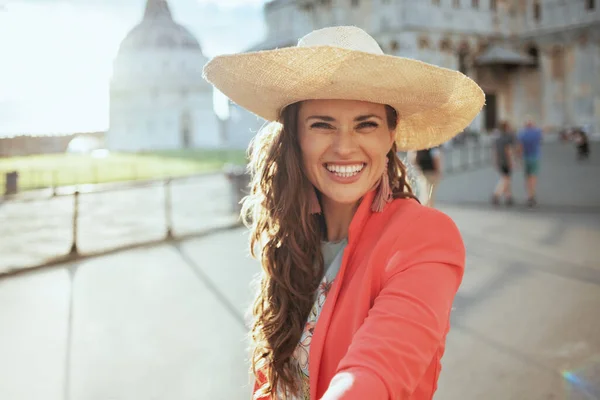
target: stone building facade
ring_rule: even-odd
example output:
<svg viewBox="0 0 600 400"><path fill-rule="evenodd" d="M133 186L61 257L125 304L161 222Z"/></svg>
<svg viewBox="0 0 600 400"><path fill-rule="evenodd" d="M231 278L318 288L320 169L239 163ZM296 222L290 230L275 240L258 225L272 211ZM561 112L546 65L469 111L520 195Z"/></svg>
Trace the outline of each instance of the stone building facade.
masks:
<svg viewBox="0 0 600 400"><path fill-rule="evenodd" d="M596 132L600 130L600 0L272 0L265 5L264 13L268 31L266 39L250 51L296 45L298 39L312 30L334 25L357 25L374 36L385 53L417 59L444 67L459 70L476 80L486 92L486 106L473 123L471 129L482 132L491 130L500 120L506 120L516 126L522 125L529 115L549 132L568 126L583 125Z"/></svg>

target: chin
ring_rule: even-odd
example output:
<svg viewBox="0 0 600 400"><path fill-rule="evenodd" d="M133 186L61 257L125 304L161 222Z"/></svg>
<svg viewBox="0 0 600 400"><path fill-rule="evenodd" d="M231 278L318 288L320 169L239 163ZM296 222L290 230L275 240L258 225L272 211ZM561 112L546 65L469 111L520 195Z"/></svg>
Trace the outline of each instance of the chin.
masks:
<svg viewBox="0 0 600 400"><path fill-rule="evenodd" d="M356 190L345 190L334 190L322 191L322 195L326 197L331 202L343 205L349 205L357 203L368 191Z"/></svg>

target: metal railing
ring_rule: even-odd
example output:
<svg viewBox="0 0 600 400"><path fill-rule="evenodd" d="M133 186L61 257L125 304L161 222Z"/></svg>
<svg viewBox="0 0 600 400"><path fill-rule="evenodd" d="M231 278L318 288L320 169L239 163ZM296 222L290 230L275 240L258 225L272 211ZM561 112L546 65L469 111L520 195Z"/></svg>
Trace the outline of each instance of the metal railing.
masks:
<svg viewBox="0 0 600 400"><path fill-rule="evenodd" d="M238 225L235 206L241 195L235 192L236 186L224 173L161 179L133 186L121 186L89 191L76 189L70 193L63 193L56 196L7 201L0 206L0 235L3 239L0 243L0 274L46 264L53 264L74 259L83 255L91 255L124 248L201 234L212 229Z"/></svg>
<svg viewBox="0 0 600 400"><path fill-rule="evenodd" d="M207 170L202 168L166 168L162 169L152 168L141 168L135 163L121 163L117 165L93 165L80 169L76 167L69 170L47 170L36 168L21 168L0 170L0 174L3 180L0 184L0 193L5 193L5 185L4 178L7 173L17 172L19 191L46 189L55 189L67 186L92 185L108 183L118 183L166 179L170 177L182 177L200 174Z"/></svg>
<svg viewBox="0 0 600 400"><path fill-rule="evenodd" d="M490 143L481 140L473 142L467 142L459 146L443 149L444 159L444 172L449 173L464 171L490 165L492 161L492 148Z"/></svg>
<svg viewBox="0 0 600 400"><path fill-rule="evenodd" d="M471 141L450 147L440 147L443 157L442 156L443 173L448 174L467 171L476 169L491 165L492 161L492 145L487 141L480 140L476 141ZM407 165L410 161L407 153L400 153L401 158ZM415 165L411 165L409 169L414 169Z"/></svg>

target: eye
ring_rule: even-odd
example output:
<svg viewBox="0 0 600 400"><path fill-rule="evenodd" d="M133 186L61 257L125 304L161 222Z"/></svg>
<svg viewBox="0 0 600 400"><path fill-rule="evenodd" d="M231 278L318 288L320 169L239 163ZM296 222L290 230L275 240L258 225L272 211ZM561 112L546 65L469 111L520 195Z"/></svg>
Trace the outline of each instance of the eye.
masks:
<svg viewBox="0 0 600 400"><path fill-rule="evenodd" d="M377 122L372 121L361 122L357 127L357 129L376 128L379 126Z"/></svg>
<svg viewBox="0 0 600 400"><path fill-rule="evenodd" d="M333 129L333 126L327 123L323 122L316 122L309 127L312 129Z"/></svg>

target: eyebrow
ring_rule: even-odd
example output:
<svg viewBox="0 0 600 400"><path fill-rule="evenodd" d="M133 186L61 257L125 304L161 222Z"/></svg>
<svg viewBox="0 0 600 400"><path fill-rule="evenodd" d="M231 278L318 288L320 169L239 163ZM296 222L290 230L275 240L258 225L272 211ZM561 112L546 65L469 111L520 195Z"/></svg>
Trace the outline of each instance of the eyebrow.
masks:
<svg viewBox="0 0 600 400"><path fill-rule="evenodd" d="M314 115L307 118L306 117L306 121L308 121L312 119L317 119L325 121L332 122L336 121L335 118L334 118L330 116ZM368 115L363 115L359 116L354 119L355 122L361 122L367 120L371 118L376 118L382 120L384 120L382 118L374 114L366 114Z"/></svg>
<svg viewBox="0 0 600 400"><path fill-rule="evenodd" d="M358 116L359 117L355 118L355 122L359 122L367 120L371 118L376 118L382 120L382 118L374 114L370 114L366 115Z"/></svg>

